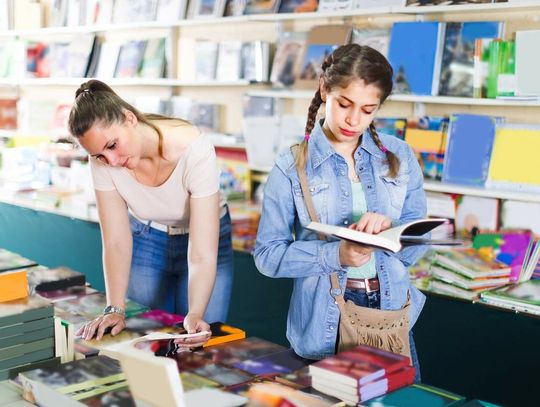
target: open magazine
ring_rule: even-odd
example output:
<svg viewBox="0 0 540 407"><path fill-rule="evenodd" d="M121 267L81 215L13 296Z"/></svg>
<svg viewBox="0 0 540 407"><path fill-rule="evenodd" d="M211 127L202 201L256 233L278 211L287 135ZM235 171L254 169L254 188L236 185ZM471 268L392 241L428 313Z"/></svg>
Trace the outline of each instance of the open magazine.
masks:
<svg viewBox="0 0 540 407"><path fill-rule="evenodd" d="M450 240L432 239L424 235L439 226L449 221L443 218L434 218L432 219L421 219L410 222L388 229L377 234L371 234L350 229L343 227L315 222L310 222L305 228L321 234L329 236L396 253L400 251L403 247L414 245L450 245L454 246L463 244L458 240Z"/></svg>

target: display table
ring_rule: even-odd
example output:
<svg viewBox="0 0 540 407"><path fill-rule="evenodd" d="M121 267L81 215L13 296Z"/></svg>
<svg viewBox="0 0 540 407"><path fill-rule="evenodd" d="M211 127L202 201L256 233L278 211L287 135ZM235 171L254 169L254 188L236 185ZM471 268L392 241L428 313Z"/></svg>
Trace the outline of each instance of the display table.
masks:
<svg viewBox="0 0 540 407"><path fill-rule="evenodd" d="M540 356L540 322L538 318L428 293L426 305L414 329L415 338L421 365L422 381L452 391L470 398L477 398L504 405L528 406L537 405L536 386ZM50 267L65 265L85 273L89 282L99 290L104 290L101 260L101 243L99 227L97 223L0 202L0 247L17 252L42 264ZM258 336L280 344L287 345L285 336L286 316L292 289L292 279L271 279L263 276L256 270L252 256L246 253L235 252L235 278L228 322L245 330L249 336Z"/></svg>

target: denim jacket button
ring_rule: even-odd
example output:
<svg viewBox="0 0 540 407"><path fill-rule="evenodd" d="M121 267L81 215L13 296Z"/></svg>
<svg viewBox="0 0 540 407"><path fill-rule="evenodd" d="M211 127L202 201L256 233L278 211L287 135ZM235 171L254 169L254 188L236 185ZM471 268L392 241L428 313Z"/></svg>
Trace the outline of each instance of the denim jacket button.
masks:
<svg viewBox="0 0 540 407"><path fill-rule="evenodd" d="M367 189L371 189L372 187L373 186L369 185L368 184Z"/></svg>
<svg viewBox="0 0 540 407"><path fill-rule="evenodd" d="M349 196L349 195L348 191L345 191L344 194L345 196Z"/></svg>
<svg viewBox="0 0 540 407"><path fill-rule="evenodd" d="M343 223L346 225L348 225L349 221L348 223L348 220L344 220Z"/></svg>
<svg viewBox="0 0 540 407"><path fill-rule="evenodd" d="M314 192L315 190L315 188L311 187L310 190L310 192Z"/></svg>
<svg viewBox="0 0 540 407"><path fill-rule="evenodd" d="M340 172L340 176L341 174L342 176L346 174L345 173L342 169Z"/></svg>

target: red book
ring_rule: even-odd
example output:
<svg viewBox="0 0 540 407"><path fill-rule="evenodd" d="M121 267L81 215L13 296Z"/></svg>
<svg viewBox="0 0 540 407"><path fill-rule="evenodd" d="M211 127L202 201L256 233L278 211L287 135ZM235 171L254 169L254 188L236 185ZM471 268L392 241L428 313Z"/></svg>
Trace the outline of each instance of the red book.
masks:
<svg viewBox="0 0 540 407"><path fill-rule="evenodd" d="M312 383L312 387L324 393L354 404L385 394L406 386L410 385L414 382L415 368L411 366L406 366L401 369L379 379L357 388L343 384L344 383L314 377Z"/></svg>
<svg viewBox="0 0 540 407"><path fill-rule="evenodd" d="M310 365L310 374L314 377L335 381L354 387L359 387L365 384L376 380L386 375L410 365L410 358L368 346L361 345L352 349L337 354Z"/></svg>

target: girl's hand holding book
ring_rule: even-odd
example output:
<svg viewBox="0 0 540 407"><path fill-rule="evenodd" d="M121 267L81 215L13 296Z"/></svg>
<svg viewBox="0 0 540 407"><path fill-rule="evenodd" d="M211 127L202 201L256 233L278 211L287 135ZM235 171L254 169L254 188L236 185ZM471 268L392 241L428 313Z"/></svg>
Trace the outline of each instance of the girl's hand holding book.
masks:
<svg viewBox="0 0 540 407"><path fill-rule="evenodd" d="M370 212L366 212L360 219L356 224L351 225L351 228L355 230L371 234L376 234L388 229L391 227L391 219L384 215L376 213Z"/></svg>

